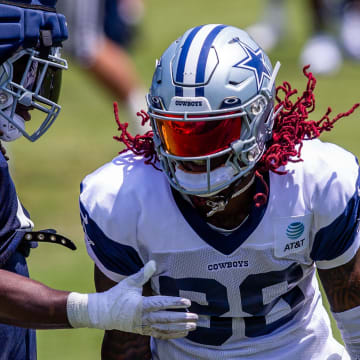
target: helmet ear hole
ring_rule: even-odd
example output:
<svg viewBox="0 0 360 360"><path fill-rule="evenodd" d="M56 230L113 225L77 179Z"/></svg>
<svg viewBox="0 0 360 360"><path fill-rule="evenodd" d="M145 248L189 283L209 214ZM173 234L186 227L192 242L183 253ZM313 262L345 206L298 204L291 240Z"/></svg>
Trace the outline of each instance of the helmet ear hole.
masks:
<svg viewBox="0 0 360 360"><path fill-rule="evenodd" d="M150 99L152 106L157 109L161 110L163 107L162 102L160 98L161 97L154 96L153 95Z"/></svg>
<svg viewBox="0 0 360 360"><path fill-rule="evenodd" d="M259 115L260 114L264 111L265 106L264 102L260 99L256 101L251 105L251 113L255 116Z"/></svg>
<svg viewBox="0 0 360 360"><path fill-rule="evenodd" d="M13 101L13 97L9 94L4 91L0 90L0 109L5 109L9 107L12 103Z"/></svg>

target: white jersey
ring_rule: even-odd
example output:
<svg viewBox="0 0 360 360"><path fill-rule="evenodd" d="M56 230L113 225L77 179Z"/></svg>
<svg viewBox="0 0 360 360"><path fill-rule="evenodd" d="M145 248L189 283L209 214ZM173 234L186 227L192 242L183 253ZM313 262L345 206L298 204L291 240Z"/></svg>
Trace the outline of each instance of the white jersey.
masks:
<svg viewBox="0 0 360 360"><path fill-rule="evenodd" d="M89 254L101 271L112 280L118 281L137 271L151 258L157 262L157 271L151 282L154 294L182 296L192 300L191 312L199 314L198 328L185 338L167 341L152 339L153 359L168 360L277 359L336 360L348 358L342 346L333 339L327 314L323 307L314 268L328 269L347 263L354 255L359 247L358 221L360 185L358 163L353 155L335 145L313 140L304 142L301 156L304 161L289 164L283 169L289 172L285 175L269 174L266 178L270 190L267 204L259 208L254 206L247 220L231 235L225 236L209 226L179 194L171 190L164 174L129 152L119 156L84 179L81 190L80 204L87 247ZM262 191L262 183L258 181L258 190Z"/></svg>

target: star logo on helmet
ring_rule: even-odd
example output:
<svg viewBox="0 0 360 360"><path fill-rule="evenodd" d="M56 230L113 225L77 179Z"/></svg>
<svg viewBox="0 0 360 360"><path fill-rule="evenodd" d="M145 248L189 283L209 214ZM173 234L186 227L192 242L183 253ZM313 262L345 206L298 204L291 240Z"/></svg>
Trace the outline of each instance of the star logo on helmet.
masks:
<svg viewBox="0 0 360 360"><path fill-rule="evenodd" d="M264 55L263 51L259 48L259 49L255 51L240 41L236 41L243 49L247 55L244 59L234 65L233 67L248 69L254 73L256 78L257 92L261 87L265 77L270 80L271 76L270 77L270 72L266 64Z"/></svg>

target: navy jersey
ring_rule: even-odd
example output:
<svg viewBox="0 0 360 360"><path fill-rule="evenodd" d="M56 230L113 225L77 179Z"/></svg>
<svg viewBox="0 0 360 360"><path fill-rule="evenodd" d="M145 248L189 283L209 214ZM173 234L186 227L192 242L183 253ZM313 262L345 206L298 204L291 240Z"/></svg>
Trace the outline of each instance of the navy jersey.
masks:
<svg viewBox="0 0 360 360"><path fill-rule="evenodd" d="M1 201L0 212L0 267L5 264L8 259L14 252L18 246L22 238L22 234L16 234L15 231L19 229L26 229L31 230L34 226L27 211L21 204L18 198L14 184L10 176L7 162L1 152L0 154L0 197Z"/></svg>
<svg viewBox="0 0 360 360"><path fill-rule="evenodd" d="M28 213L21 204L16 193L15 187L9 173L8 165L2 153L0 151L0 251L0 268L9 271L19 274L23 276L29 277L26 261L24 256L20 253L16 251L22 239L22 234L15 232L19 229L26 229L31 230L33 225ZM36 360L36 338L34 330L0 324L0 360Z"/></svg>
<svg viewBox="0 0 360 360"><path fill-rule="evenodd" d="M334 360L346 359L347 355L343 348L332 336L329 319L323 306L315 272L316 267L326 269L343 265L352 259L360 245L358 226L360 200L359 168L355 156L335 145L314 140L305 142L302 151L303 162L290 163L279 170L287 170L287 175L269 174L265 177L270 190L267 204L261 208L253 207L246 221L230 235L225 236L208 225L186 201L172 191L163 173L144 163L143 159L128 152L117 157L84 179L81 190L80 201L81 215L89 254L101 271L112 280L118 281L137 271L150 259L157 261L157 271L151 282L154 294L184 296L192 301L191 312L199 314L198 328L183 339L165 340L152 339L153 360L192 359L267 359L286 360L291 359ZM257 181L257 191L263 191L261 182Z"/></svg>

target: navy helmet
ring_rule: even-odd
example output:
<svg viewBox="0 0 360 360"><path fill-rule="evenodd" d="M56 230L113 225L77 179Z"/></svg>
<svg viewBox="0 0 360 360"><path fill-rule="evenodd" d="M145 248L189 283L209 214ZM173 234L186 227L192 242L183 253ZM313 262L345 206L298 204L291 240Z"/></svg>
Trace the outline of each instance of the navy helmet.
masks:
<svg viewBox="0 0 360 360"><path fill-rule="evenodd" d="M36 140L45 133L57 117L61 108L57 103L60 91L62 70L67 69L67 62L60 55L61 43L68 38L68 34L65 17L56 12L56 0L0 0L0 139L6 141L12 141L23 135L32 142ZM41 124L31 127L35 129L29 133L25 128L25 122L32 117Z"/></svg>

